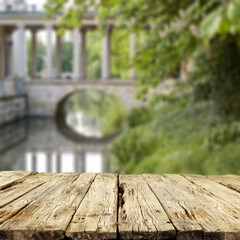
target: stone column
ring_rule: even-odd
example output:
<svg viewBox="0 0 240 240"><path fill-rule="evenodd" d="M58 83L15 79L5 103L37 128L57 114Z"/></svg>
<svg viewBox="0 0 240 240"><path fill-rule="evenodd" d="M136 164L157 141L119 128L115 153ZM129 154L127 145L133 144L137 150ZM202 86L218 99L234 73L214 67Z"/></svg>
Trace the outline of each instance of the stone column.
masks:
<svg viewBox="0 0 240 240"><path fill-rule="evenodd" d="M57 169L56 169L59 174L61 171L61 159L62 161L61 157L61 153L60 152L56 152L56 161Z"/></svg>
<svg viewBox="0 0 240 240"><path fill-rule="evenodd" d="M4 38L5 42L4 53L4 59L5 57L4 61L5 65L4 66L5 78L7 76L8 68L7 63L8 59L7 52L7 44L6 46L7 38L7 33L5 33L5 40Z"/></svg>
<svg viewBox="0 0 240 240"><path fill-rule="evenodd" d="M78 171L79 163L78 152L74 152L73 156L74 154L74 172L79 173Z"/></svg>
<svg viewBox="0 0 240 240"><path fill-rule="evenodd" d="M56 32L56 64L57 74L57 78L61 78L62 68L62 36L57 34Z"/></svg>
<svg viewBox="0 0 240 240"><path fill-rule="evenodd" d="M46 154L47 167L46 172L51 173L52 171L52 153L48 152Z"/></svg>
<svg viewBox="0 0 240 240"><path fill-rule="evenodd" d="M5 37L4 41L5 49L4 47L5 55L4 53L5 57L5 74L9 79L13 77L13 45L12 30L14 29L8 28L5 32Z"/></svg>
<svg viewBox="0 0 240 240"><path fill-rule="evenodd" d="M46 41L47 46L46 57L46 78L51 78L52 76L52 27L51 25L47 25L46 27L47 39L47 43Z"/></svg>
<svg viewBox="0 0 240 240"><path fill-rule="evenodd" d="M27 60L27 46L26 35L24 31L24 77L26 77L28 73Z"/></svg>
<svg viewBox="0 0 240 240"><path fill-rule="evenodd" d="M73 44L73 58L74 56L73 65L73 76L75 80L81 79L80 78L80 34L79 29L74 29L74 32L73 37L74 35Z"/></svg>
<svg viewBox="0 0 240 240"><path fill-rule="evenodd" d="M4 78L6 74L5 69L5 55L6 49L5 51L6 45L6 39L5 32L3 27L1 27L0 30L0 79L3 79Z"/></svg>
<svg viewBox="0 0 240 240"><path fill-rule="evenodd" d="M85 162L83 161L85 161L84 157L85 159L85 154L83 150L81 151L76 152L75 158L77 162L76 165L76 172L80 173L84 173L85 171Z"/></svg>
<svg viewBox="0 0 240 240"><path fill-rule="evenodd" d="M102 79L109 79L111 76L111 36L112 28L113 27L109 26L106 31L106 36L103 38L102 43Z"/></svg>
<svg viewBox="0 0 240 240"><path fill-rule="evenodd" d="M81 159L82 163L81 166L81 170L80 168L78 169L82 172L80 173L85 173L86 171L86 162L85 164L86 158L86 154L83 150L81 153Z"/></svg>
<svg viewBox="0 0 240 240"><path fill-rule="evenodd" d="M26 72L26 41L24 25L23 24L19 24L18 27L18 55L17 59L18 73L18 78L22 80L24 79Z"/></svg>
<svg viewBox="0 0 240 240"><path fill-rule="evenodd" d="M37 69L37 31L36 29L32 29L32 78L35 78L36 77Z"/></svg>
<svg viewBox="0 0 240 240"><path fill-rule="evenodd" d="M85 29L81 29L80 32L80 78L82 79L86 79L86 58L87 54L86 47L86 36L87 30Z"/></svg>
<svg viewBox="0 0 240 240"><path fill-rule="evenodd" d="M0 79L4 78L3 77L3 67L2 69L3 63L3 50L4 52L3 48L4 50L3 45L3 40L4 38L3 33L3 29L4 28L0 27Z"/></svg>
<svg viewBox="0 0 240 240"><path fill-rule="evenodd" d="M130 59L133 59L135 57L136 53L136 34L134 33L132 33L130 37ZM130 79L136 79L136 69L134 68L133 67L130 71Z"/></svg>
<svg viewBox="0 0 240 240"><path fill-rule="evenodd" d="M105 149L101 151L102 161L102 167L103 165L102 171L106 173L106 172L110 172L110 167L108 163L107 164L108 155L106 151L105 150Z"/></svg>
<svg viewBox="0 0 240 240"><path fill-rule="evenodd" d="M12 69L13 65L12 56L12 38L10 34L7 38L7 77L10 78L12 77Z"/></svg>
<svg viewBox="0 0 240 240"><path fill-rule="evenodd" d="M16 79L18 76L18 60L17 62L18 58L18 31L15 31L12 35L13 39L13 43L12 56L13 63L12 67L13 65L13 69L12 71L13 73L13 77Z"/></svg>
<svg viewBox="0 0 240 240"><path fill-rule="evenodd" d="M79 79L86 79L86 29L75 29L74 32L74 45L73 49L74 53L74 65L73 69L74 73L74 79L78 80Z"/></svg>
<svg viewBox="0 0 240 240"><path fill-rule="evenodd" d="M32 162L32 170L33 172L37 172L37 154L36 156L37 153L33 151L32 154L32 160L31 158Z"/></svg>

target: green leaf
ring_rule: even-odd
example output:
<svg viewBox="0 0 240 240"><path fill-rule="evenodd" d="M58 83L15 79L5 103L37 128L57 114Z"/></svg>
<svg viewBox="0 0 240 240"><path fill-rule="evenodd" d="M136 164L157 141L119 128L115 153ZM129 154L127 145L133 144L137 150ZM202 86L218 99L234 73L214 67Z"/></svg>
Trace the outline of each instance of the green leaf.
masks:
<svg viewBox="0 0 240 240"><path fill-rule="evenodd" d="M205 41L209 41L218 31L220 27L222 20L223 16L222 15L222 8L220 8L213 12L205 18L202 22L200 27L201 29L201 33L202 37Z"/></svg>

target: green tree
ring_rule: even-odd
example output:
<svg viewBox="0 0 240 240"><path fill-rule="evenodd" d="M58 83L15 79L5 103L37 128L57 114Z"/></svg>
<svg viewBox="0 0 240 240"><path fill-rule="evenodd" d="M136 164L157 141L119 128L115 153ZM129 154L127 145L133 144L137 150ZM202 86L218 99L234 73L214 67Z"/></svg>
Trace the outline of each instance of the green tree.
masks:
<svg viewBox="0 0 240 240"><path fill-rule="evenodd" d="M45 48L45 44L41 41L43 40L38 39L37 42L37 68L37 72L39 72L44 68L44 64ZM31 38L28 38L27 41L27 61L28 71L28 75L31 75L32 73L32 43Z"/></svg>
<svg viewBox="0 0 240 240"><path fill-rule="evenodd" d="M119 31L114 31L112 43L118 43L112 45L112 71L113 77L120 79L124 79L128 78L129 62L129 37L127 32L123 30ZM102 35L100 31L94 30L96 31L88 31L87 34L87 79L100 79L101 77L102 41ZM66 72L73 72L73 40L67 40L63 37L62 44L62 70ZM55 43L53 54L53 65L56 66L56 45Z"/></svg>
<svg viewBox="0 0 240 240"><path fill-rule="evenodd" d="M207 41L211 40L217 34L228 35L226 34L236 35L240 33L240 2L237 0L232 0L228 1L224 1L227 3L225 4L220 5L213 11L202 21L201 26L201 30L203 38Z"/></svg>
<svg viewBox="0 0 240 240"><path fill-rule="evenodd" d="M62 71L65 72L72 72L73 68L73 42L70 40L66 40L64 37L62 40L62 60L61 58L62 66ZM57 67L56 66L56 42L54 48L53 53L53 66Z"/></svg>
<svg viewBox="0 0 240 240"><path fill-rule="evenodd" d="M138 53L134 62L137 69L140 80L140 85L146 87L155 87L159 82L168 77L176 74L176 72L180 65L181 61L191 56L195 49L199 40L191 30L193 25L199 25L203 18L203 14L208 13L217 6L221 4L221 0L196 0L170 1L166 0L156 1L149 1L139 0L135 1L117 0L118 1L107 0L103 1L99 4L95 1L78 0L73 3L79 7L71 8L65 13L59 23L59 27L79 27L81 24L81 18L90 7L94 7L99 14L98 15L103 27L107 24L108 18L114 16L119 28L124 28L131 32L132 31L145 35L144 43L138 49ZM47 16L53 15L64 9L65 4L68 0L62 1L48 0L45 6L47 11ZM147 92L145 88L143 93Z"/></svg>
<svg viewBox="0 0 240 240"><path fill-rule="evenodd" d="M113 78L122 79L128 79L128 71L130 67L129 64L129 35L126 30L122 30L114 29L112 35L111 53L112 61L111 60L112 76ZM101 79L101 72L102 50L102 33L96 30L94 31L88 31L87 36L88 40L87 41L87 75L89 79Z"/></svg>
<svg viewBox="0 0 240 240"><path fill-rule="evenodd" d="M209 67L205 73L200 71L201 77L210 79L208 83L210 89L208 97L218 103L213 93L221 95L220 89L213 83L208 75L214 75L217 68L222 67L226 67L224 71L219 72L218 77L223 80L226 76L223 73L238 66L238 62L231 61L232 65L227 67L227 61L224 61L224 54L220 53L222 47L230 48L229 41L224 39L233 38L236 43L239 39L240 20L239 15L239 0L175 0L171 1L167 0L156 1L152 0L148 1L142 0L131 1L123 0L105 0L98 3L95 1L76 0L73 4L78 7L69 8L69 11L65 12L59 23L59 27L79 27L83 16L90 7L94 7L98 13L101 24L104 29L110 17L115 17L115 21L119 27L128 28L128 30L136 32L140 35L144 34L144 41L138 48L134 64L138 72L139 83L140 87L139 96L144 98L150 88L156 87L163 80L170 77L176 77L182 62L188 59L197 60L205 54L209 54L209 58L206 59L210 66L216 65L216 67ZM59 10L63 10L65 4L69 0L60 1L48 0L46 6L48 16L58 13ZM229 98L227 106L233 109L235 98ZM237 79L228 77L228 85L234 85ZM197 80L192 78L192 82L194 87L198 86ZM218 56L213 54L212 50L219 52ZM228 96L231 96L234 92L228 91ZM198 69L204 66L197 65ZM199 92L202 88L196 88ZM230 46L236 47L235 43Z"/></svg>
<svg viewBox="0 0 240 240"><path fill-rule="evenodd" d="M68 72L72 72L73 68L73 43L70 41L65 41L67 40L63 41L62 50L62 71Z"/></svg>
<svg viewBox="0 0 240 240"><path fill-rule="evenodd" d="M130 57L130 49L129 47L130 43L130 39L129 32L125 29L121 29L113 28L112 39L111 53L112 59L112 72L113 78L120 79L127 79L129 78L130 60L129 55Z"/></svg>
<svg viewBox="0 0 240 240"><path fill-rule="evenodd" d="M87 34L87 77L90 79L94 79L94 80L102 78L101 77L101 34L97 31L88 31Z"/></svg>

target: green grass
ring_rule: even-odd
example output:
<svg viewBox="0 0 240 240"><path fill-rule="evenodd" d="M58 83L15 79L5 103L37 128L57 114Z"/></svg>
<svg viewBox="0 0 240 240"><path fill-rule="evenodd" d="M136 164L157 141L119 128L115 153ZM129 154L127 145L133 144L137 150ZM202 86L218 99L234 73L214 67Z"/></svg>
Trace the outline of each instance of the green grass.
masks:
<svg viewBox="0 0 240 240"><path fill-rule="evenodd" d="M141 123L135 127L131 127L118 138L111 147L111 156L114 160L113 164L118 171L122 173L185 173L208 174L240 174L240 123L228 121L228 122L215 113L213 104L209 102L191 103L189 96L183 96L178 100L174 101L154 111L153 117L147 122Z"/></svg>

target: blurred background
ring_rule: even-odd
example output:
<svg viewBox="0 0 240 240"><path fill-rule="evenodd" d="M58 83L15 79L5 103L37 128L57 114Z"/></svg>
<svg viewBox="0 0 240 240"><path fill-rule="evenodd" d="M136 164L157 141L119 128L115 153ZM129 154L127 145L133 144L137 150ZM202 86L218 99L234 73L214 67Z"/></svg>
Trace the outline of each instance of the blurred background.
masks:
<svg viewBox="0 0 240 240"><path fill-rule="evenodd" d="M218 0L146 1L142 0L94 1L75 0L71 1L49 0L0 0L0 170L23 170L43 172L80 172L153 173L240 174L240 2L236 0Z"/></svg>

